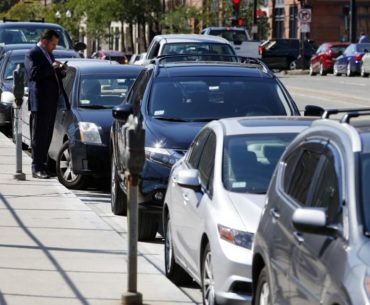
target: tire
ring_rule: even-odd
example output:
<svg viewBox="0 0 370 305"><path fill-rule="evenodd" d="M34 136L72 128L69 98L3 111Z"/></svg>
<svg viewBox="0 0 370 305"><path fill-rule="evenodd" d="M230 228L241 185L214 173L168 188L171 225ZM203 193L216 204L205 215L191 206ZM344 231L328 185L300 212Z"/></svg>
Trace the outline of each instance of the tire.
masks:
<svg viewBox="0 0 370 305"><path fill-rule="evenodd" d="M323 64L321 62L320 64L320 68L319 73L321 76L325 76L327 73L324 68Z"/></svg>
<svg viewBox="0 0 370 305"><path fill-rule="evenodd" d="M69 148L69 141L66 141L62 146L58 154L56 164L56 172L59 182L68 188L73 189L81 189L86 185L87 181L87 177L83 175L73 173L72 164Z"/></svg>
<svg viewBox="0 0 370 305"><path fill-rule="evenodd" d="M341 76L341 73L338 72L338 69L335 64L333 67L333 75L336 76Z"/></svg>
<svg viewBox="0 0 370 305"><path fill-rule="evenodd" d="M158 223L157 218L155 214L148 213L143 209L139 208L138 215L138 240L141 241L151 240L155 239L158 227Z"/></svg>
<svg viewBox="0 0 370 305"><path fill-rule="evenodd" d="M361 77L364 77L365 78L369 76L369 73L366 73L363 66L361 66Z"/></svg>
<svg viewBox="0 0 370 305"><path fill-rule="evenodd" d="M166 275L171 281L177 285L183 285L192 282L192 279L181 266L176 263L175 255L173 249L172 235L171 226L171 221L168 215L165 226L165 245L164 249L165 265L165 271Z"/></svg>
<svg viewBox="0 0 370 305"><path fill-rule="evenodd" d="M210 246L211 245L207 244L204 251L202 258L201 273L201 283L203 303L205 305L217 305L216 298L216 294L214 286L214 279L212 261L212 255L211 251Z"/></svg>
<svg viewBox="0 0 370 305"><path fill-rule="evenodd" d="M314 76L317 74L313 71L313 67L312 64L310 64L309 69L309 74L310 76Z"/></svg>
<svg viewBox="0 0 370 305"><path fill-rule="evenodd" d="M295 60L294 60L290 62L289 65L289 70L296 70L297 68L297 64Z"/></svg>
<svg viewBox="0 0 370 305"><path fill-rule="evenodd" d="M114 215L126 216L127 214L127 196L120 186L120 182L118 176L116 168L116 164L114 156L112 153L111 158L111 209Z"/></svg>
<svg viewBox="0 0 370 305"><path fill-rule="evenodd" d="M271 290L269 282L269 280L266 267L264 267L261 271L258 278L256 292L254 305L272 305L271 296Z"/></svg>
<svg viewBox="0 0 370 305"><path fill-rule="evenodd" d="M346 76L349 77L353 76L353 72L352 72L350 63L348 63L347 66L346 72Z"/></svg>
<svg viewBox="0 0 370 305"><path fill-rule="evenodd" d="M16 143L16 123L15 116L14 112L15 110L16 109L12 108L11 113L11 131L12 139L13 143Z"/></svg>

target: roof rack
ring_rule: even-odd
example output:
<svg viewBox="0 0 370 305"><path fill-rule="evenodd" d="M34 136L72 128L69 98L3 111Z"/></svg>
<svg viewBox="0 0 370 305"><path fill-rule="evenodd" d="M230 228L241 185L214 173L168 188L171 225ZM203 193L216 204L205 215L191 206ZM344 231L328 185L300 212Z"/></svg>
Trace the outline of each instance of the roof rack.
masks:
<svg viewBox="0 0 370 305"><path fill-rule="evenodd" d="M23 22L17 19L11 19L4 17L3 16L3 20L4 24L6 22ZM28 21L30 22L40 22L44 23L45 22L45 18L40 18L42 19L32 19Z"/></svg>
<svg viewBox="0 0 370 305"><path fill-rule="evenodd" d="M353 118L361 116L370 115L370 108L366 109L368 110L358 110L349 112L343 115L343 116L340 121L342 123L350 123L350 119Z"/></svg>
<svg viewBox="0 0 370 305"><path fill-rule="evenodd" d="M222 63L231 64L238 64L241 66L251 64L260 66L265 73L272 73L266 65L260 60L255 58L247 57L243 57L235 55L219 54L194 54L188 53L190 54L184 54L162 55L152 59L151 63L155 64L157 69L161 62L168 60L168 63L174 63L195 62L193 61L202 62Z"/></svg>
<svg viewBox="0 0 370 305"><path fill-rule="evenodd" d="M327 119L331 116L330 115L341 113L353 113L366 111L370 111L370 108L344 108L342 109L328 109L324 110L324 113L323 113L321 118L323 119Z"/></svg>
<svg viewBox="0 0 370 305"><path fill-rule="evenodd" d="M39 19L32 19L28 21L31 22L39 22L44 23L45 21L45 19L43 18Z"/></svg>
<svg viewBox="0 0 370 305"><path fill-rule="evenodd" d="M11 19L4 17L3 16L3 20L4 24L6 22L17 22L20 20L15 19Z"/></svg>

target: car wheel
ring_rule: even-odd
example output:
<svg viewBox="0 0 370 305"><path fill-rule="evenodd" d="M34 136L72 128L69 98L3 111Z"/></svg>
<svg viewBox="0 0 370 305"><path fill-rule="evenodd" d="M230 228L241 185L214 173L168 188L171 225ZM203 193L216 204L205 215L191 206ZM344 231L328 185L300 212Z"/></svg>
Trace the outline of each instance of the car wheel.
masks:
<svg viewBox="0 0 370 305"><path fill-rule="evenodd" d="M338 69L336 65L334 65L333 70L333 75L335 76L339 76L342 74L338 72Z"/></svg>
<svg viewBox="0 0 370 305"><path fill-rule="evenodd" d="M258 278L256 292L256 300L255 305L272 305L271 298L271 291L266 267L264 267L261 271Z"/></svg>
<svg viewBox="0 0 370 305"><path fill-rule="evenodd" d="M297 68L297 64L295 60L294 60L290 62L289 65L289 69L292 70L296 70Z"/></svg>
<svg viewBox="0 0 370 305"><path fill-rule="evenodd" d="M368 77L369 75L369 74L365 72L365 70L363 66L361 66L361 77Z"/></svg>
<svg viewBox="0 0 370 305"><path fill-rule="evenodd" d="M327 74L322 63L320 63L320 71L319 72L321 76L325 76Z"/></svg>
<svg viewBox="0 0 370 305"><path fill-rule="evenodd" d="M73 189L79 189L85 186L87 181L87 177L83 175L76 174L73 172L71 156L69 149L69 141L66 141L62 146L57 156L56 171L58 179L62 184L68 188Z"/></svg>
<svg viewBox="0 0 370 305"><path fill-rule="evenodd" d="M164 249L165 263L165 268L166 276L173 282L177 285L181 285L189 283L192 281L192 278L187 274L183 268L176 263L175 255L173 249L173 244L171 226L171 221L168 215L165 227L165 245Z"/></svg>
<svg viewBox="0 0 370 305"><path fill-rule="evenodd" d="M216 296L214 282L214 277L212 261L212 255L211 251L210 246L208 243L203 254L201 276L202 276L201 281L202 290L203 304L206 305L216 305Z"/></svg>
<svg viewBox="0 0 370 305"><path fill-rule="evenodd" d="M157 219L156 214L151 213L147 213L144 209L139 209L138 230L138 240L143 241L148 240L152 240L155 238L157 231L158 227L158 223Z"/></svg>
<svg viewBox="0 0 370 305"><path fill-rule="evenodd" d="M353 72L352 72L350 63L348 63L347 66L346 72L346 76L350 77L353 76Z"/></svg>
<svg viewBox="0 0 370 305"><path fill-rule="evenodd" d="M313 65L311 64L310 63L309 70L309 75L311 76L315 76L316 74L313 69Z"/></svg>
<svg viewBox="0 0 370 305"><path fill-rule="evenodd" d="M115 159L113 153L111 156L111 209L114 215L118 215L125 216L127 215L127 197L123 190L121 189L117 171L116 168L116 164Z"/></svg>

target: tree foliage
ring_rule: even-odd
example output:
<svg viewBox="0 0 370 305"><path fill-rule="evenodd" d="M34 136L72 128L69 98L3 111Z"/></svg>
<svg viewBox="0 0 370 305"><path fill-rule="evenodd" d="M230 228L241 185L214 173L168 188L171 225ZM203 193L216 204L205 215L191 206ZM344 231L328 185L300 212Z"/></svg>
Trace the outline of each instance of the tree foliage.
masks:
<svg viewBox="0 0 370 305"><path fill-rule="evenodd" d="M11 19L15 19L21 21L27 21L35 19L41 19L44 17L45 13L45 8L41 3L40 1L32 1L27 2L19 2L11 7L4 15L5 18Z"/></svg>
<svg viewBox="0 0 370 305"><path fill-rule="evenodd" d="M168 11L162 15L161 23L167 33L189 33L194 32L194 25L190 22L196 23L199 19L201 15L201 10L195 7L191 6L180 6L175 9Z"/></svg>

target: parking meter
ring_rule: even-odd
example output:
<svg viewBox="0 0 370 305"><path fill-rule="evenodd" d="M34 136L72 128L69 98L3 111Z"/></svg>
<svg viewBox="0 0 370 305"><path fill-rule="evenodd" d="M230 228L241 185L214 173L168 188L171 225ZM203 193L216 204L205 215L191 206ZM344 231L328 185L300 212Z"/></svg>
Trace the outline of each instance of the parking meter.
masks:
<svg viewBox="0 0 370 305"><path fill-rule="evenodd" d="M13 93L15 98L14 103L14 114L15 124L13 134L15 131L16 149L16 173L14 176L15 179L20 180L25 180L26 178L25 174L22 171L22 137L20 125L19 120L20 107L22 106L24 93L24 65L18 64L16 68L13 72Z"/></svg>

